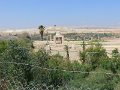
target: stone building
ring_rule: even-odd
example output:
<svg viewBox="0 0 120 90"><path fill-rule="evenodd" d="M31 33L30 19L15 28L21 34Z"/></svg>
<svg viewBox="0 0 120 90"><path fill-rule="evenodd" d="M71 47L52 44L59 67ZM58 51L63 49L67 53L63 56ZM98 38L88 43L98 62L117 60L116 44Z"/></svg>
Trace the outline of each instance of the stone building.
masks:
<svg viewBox="0 0 120 90"><path fill-rule="evenodd" d="M54 40L55 44L63 44L64 42L64 37L65 36L61 35L58 31L54 37Z"/></svg>
<svg viewBox="0 0 120 90"><path fill-rule="evenodd" d="M51 54L49 55L54 55L59 53L59 54L65 58L66 58L65 44L66 45L69 47L69 56L70 60L79 60L79 50L80 50L76 44L72 41L67 42L69 41L64 41L64 37L60 32L56 32L55 37L54 35L53 39L51 39L48 41L49 40L45 41L34 41L35 51L39 50L40 48L44 48L48 54L49 53Z"/></svg>

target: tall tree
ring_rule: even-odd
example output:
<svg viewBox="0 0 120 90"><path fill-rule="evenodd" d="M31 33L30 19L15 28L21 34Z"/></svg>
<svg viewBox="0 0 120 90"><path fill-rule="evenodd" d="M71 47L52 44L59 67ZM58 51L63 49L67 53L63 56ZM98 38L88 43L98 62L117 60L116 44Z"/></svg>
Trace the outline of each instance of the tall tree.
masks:
<svg viewBox="0 0 120 90"><path fill-rule="evenodd" d="M68 61L69 59L69 46L67 45L66 44L64 48L66 52L66 57Z"/></svg>
<svg viewBox="0 0 120 90"><path fill-rule="evenodd" d="M83 47L83 51L85 51L85 45L86 47L85 40L85 36L83 39L82 47L83 45L82 49Z"/></svg>
<svg viewBox="0 0 120 90"><path fill-rule="evenodd" d="M86 51L84 50L86 50L85 37L82 39L82 50L84 51L80 52L80 57L82 61L82 63L85 63L86 57Z"/></svg>
<svg viewBox="0 0 120 90"><path fill-rule="evenodd" d="M43 39L43 35L45 28L43 25L41 25L38 27L41 37L42 41Z"/></svg>

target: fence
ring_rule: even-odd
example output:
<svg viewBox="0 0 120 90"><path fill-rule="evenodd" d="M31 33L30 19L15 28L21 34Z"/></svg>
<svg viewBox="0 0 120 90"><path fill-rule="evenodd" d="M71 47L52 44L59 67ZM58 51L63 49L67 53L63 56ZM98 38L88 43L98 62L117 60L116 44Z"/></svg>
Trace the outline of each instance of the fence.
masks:
<svg viewBox="0 0 120 90"><path fill-rule="evenodd" d="M54 68L56 69L42 67L30 64L24 63L8 62L0 62L0 66L2 63L2 65L6 64L4 65L17 65L30 66L34 68L41 69L39 70L44 70L49 72L54 71L59 71L64 73L68 73L72 75L71 79L72 78L76 78L80 76L80 75L82 76L83 74L87 74L85 75L89 74L91 76L91 80L90 79L88 80L84 79L86 80L83 84L81 80L80 83L81 83L79 87L78 85L77 88L73 86L69 85L66 84L61 87L59 86L58 85L56 89L53 85L51 85L41 84L37 83L37 84L32 83L28 85L26 82L26 85L24 85L18 80L13 77L10 80L6 78L1 78L0 83L0 90L99 90L99 86L100 88L99 83L103 81L99 81L99 79L95 77L101 77L99 78L105 79L107 76L108 80L109 78L114 76L115 77L119 77L120 75L120 73L116 73L116 74L109 72L93 71L91 72L79 70L72 70L58 69ZM93 79L95 79L94 82L89 85L86 84L87 82L92 80ZM93 54L99 53L97 52L87 52L86 55ZM92 87L91 89L91 86L93 83L94 85L95 83L96 87ZM106 90L108 89L104 89L102 90ZM111 90L113 89L109 89L107 90ZM115 89L118 90L120 89ZM98 84L96 84L97 82ZM77 75L79 76L76 76ZM108 81L109 83L109 80Z"/></svg>

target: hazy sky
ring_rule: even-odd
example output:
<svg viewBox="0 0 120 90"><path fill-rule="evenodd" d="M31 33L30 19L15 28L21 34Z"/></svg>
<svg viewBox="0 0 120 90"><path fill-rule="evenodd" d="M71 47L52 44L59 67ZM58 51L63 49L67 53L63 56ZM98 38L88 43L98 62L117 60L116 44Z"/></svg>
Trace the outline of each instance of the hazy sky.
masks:
<svg viewBox="0 0 120 90"><path fill-rule="evenodd" d="M36 27L41 24L46 25L44 26L51 25L55 25L55 24L59 26L120 26L120 0L0 0L0 28L4 28L2 27L9 28L19 28L32 27Z"/></svg>

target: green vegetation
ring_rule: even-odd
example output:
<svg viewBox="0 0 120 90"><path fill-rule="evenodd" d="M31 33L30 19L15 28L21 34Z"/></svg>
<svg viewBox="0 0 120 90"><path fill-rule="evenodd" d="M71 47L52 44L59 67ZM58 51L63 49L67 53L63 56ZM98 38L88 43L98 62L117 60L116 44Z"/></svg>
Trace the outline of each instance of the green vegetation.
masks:
<svg viewBox="0 0 120 90"><path fill-rule="evenodd" d="M68 40L79 41L83 39L84 36L86 40L91 40L95 42L98 41L103 41L102 37L103 38L114 38L112 37L117 38L119 38L120 37L119 33L117 36L117 34L107 33L67 33L69 34L64 34L65 38L65 40Z"/></svg>
<svg viewBox="0 0 120 90"><path fill-rule="evenodd" d="M12 40L10 41L4 40L5 41L0 41L0 90L119 90L120 88L120 56L118 50L119 49L113 49L111 57L108 57L108 56L105 49L99 44L95 45L91 45L91 46L86 48L82 51L80 53L80 60L82 64L76 61L74 62L70 62L69 57L69 50L67 46L65 48L67 55L67 59L69 60L66 60L61 56L59 54L50 56L46 51L41 49L37 52L34 52L32 46L31 48L32 42L28 39L20 39L16 40Z"/></svg>

